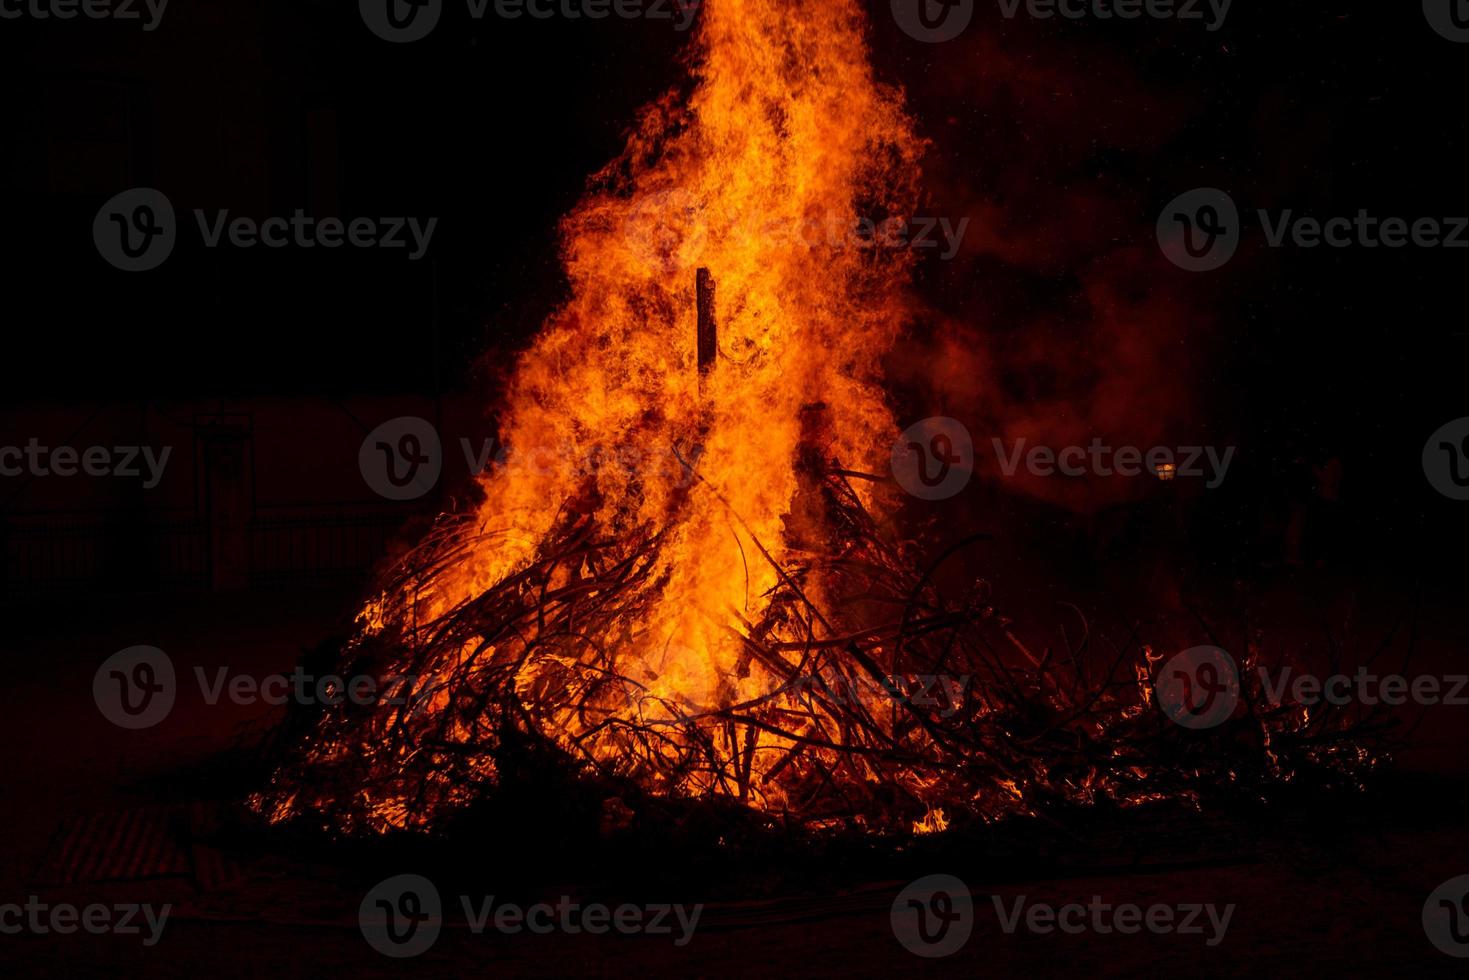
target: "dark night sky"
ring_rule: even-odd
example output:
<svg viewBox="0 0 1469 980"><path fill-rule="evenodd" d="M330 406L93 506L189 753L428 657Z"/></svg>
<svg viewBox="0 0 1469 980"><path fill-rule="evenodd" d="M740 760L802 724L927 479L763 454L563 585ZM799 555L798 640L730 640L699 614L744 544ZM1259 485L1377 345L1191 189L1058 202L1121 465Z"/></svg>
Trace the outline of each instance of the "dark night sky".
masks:
<svg viewBox="0 0 1469 980"><path fill-rule="evenodd" d="M471 21L451 10L429 40L395 47L372 38L349 6L249 2L204 10L179 3L154 33L114 23L6 23L6 162L12 217L4 241L11 343L27 362L69 361L60 373L24 371L5 397L154 393L417 389L430 379L409 364L431 361L432 265L439 281L445 370L453 375L476 349L530 330L555 293L554 220L573 203L587 173L614 153L636 107L679 77L675 58L686 39L664 22ZM1152 211L1178 190L1212 179L1231 186L1240 200L1334 214L1365 207L1412 216L1464 209L1460 163L1466 123L1451 107L1467 54L1429 33L1418 17L1339 2L1324 11L1235 10L1219 33L1184 24L1006 22L984 4L964 39L930 47L911 42L877 4L873 42L881 75L904 85L933 148L928 168L935 209L984 197L1013 225L1045 223L1048 236L1082 245L1026 290L1033 263L986 270L973 247L953 268L927 269L937 302L960 315L985 312L998 290L1035 309L1087 252L1088 218L1051 205L1068 195L1145 209L1107 230L1146 242ZM1234 318L1230 341L1248 367L1348 373L1369 367L1377 385L1408 382L1408 366L1451 361L1453 329L1434 309L1451 296L1456 254L1319 252L1270 257L1228 283L1212 310ZM88 232L91 215L115 189L158 183L181 210L230 208L233 213L418 214L442 219L430 264L364 253L205 252L188 244L155 276L123 276L96 259Z"/></svg>
<svg viewBox="0 0 1469 980"><path fill-rule="evenodd" d="M433 36L414 45L386 45L365 30L354 5L252 1L208 6L175 1L157 32L113 23L3 23L7 205L3 236L8 405L300 393L346 395L490 386L474 359L491 370L537 326L559 294L554 221L576 201L587 174L615 154L637 107L679 80L684 36L663 21L469 21L454 4ZM1469 213L1462 180L1467 120L1455 107L1469 52L1429 31L1416 5L1335 2L1296 9L1240 4L1215 34L1197 24L1005 20L987 3L960 41L920 46L896 28L886 2L873 4L873 54L880 76L904 86L923 133L934 142L924 173L932 214L972 214L977 229L954 262L924 262L919 287L933 314L895 358L894 377L915 411L946 404L1001 421L1035 406L1092 415L1098 428L1168 415L1260 449L1257 459L1345 453L1361 485L1417 456L1425 433L1462 413L1464 334L1456 313L1466 251L1266 250L1257 226L1228 269L1198 277L1159 262L1152 227L1161 206L1183 190L1212 184L1230 189L1243 210L1292 207L1301 213L1442 216ZM202 249L191 226L163 269L129 276L106 266L91 244L91 218L112 194L138 184L164 188L182 215L196 207L237 213L439 217L429 259L408 263L401 252ZM1397 504L1419 492L1384 477L1381 500ZM1114 392L1159 387L1168 410ZM937 381L930 359L958 349ZM1098 289L1116 301L1109 311L1094 304Z"/></svg>
<svg viewBox="0 0 1469 980"><path fill-rule="evenodd" d="M665 27L616 20L597 25L444 22L434 36L417 45L389 46L366 32L353 6L248 2L201 10L178 4L153 34L111 23L5 24L7 37L5 129L13 143L5 156L13 218L5 243L11 350L26 363L68 364L64 371L27 372L7 387L6 400L250 393L426 391L432 386L434 279L438 279L445 374L461 373L476 350L531 329L556 295L554 223L575 201L587 173L617 151L621 131L639 105L675 78L680 37ZM159 185L180 212L229 208L233 215L291 214L440 217L429 259L409 263L401 253L204 250L193 230L159 271L127 277L98 260L88 230L98 207L118 189Z"/></svg>

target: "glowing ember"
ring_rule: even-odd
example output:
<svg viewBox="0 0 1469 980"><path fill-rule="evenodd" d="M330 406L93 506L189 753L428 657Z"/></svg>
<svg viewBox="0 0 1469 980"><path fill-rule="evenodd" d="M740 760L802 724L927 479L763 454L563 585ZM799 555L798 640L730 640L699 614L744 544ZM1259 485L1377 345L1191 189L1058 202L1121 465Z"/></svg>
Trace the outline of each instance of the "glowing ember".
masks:
<svg viewBox="0 0 1469 980"><path fill-rule="evenodd" d="M661 537L642 574L650 584L637 613L602 655L619 666L616 693L543 721L566 745L599 757L626 752L611 718L668 721L764 696L786 681L752 658L739 634L781 612L770 605L781 576L760 554L758 540L778 563L792 560L790 525L799 506L798 446L854 469L878 472L896 430L878 379L879 361L904 327L908 254L898 249L861 248L845 233L862 219L910 216L921 146L895 92L876 83L867 62L861 13L851 0L796 5L780 0L714 0L703 9L691 98L682 106L670 96L645 109L623 155L593 178L589 195L563 223L564 257L572 294L519 361L501 420L508 459L485 479L481 509L452 564L408 595L386 593L363 614L366 632L383 631L408 600L416 622L431 623L531 566L570 524L627 540ZM431 689L470 660L521 662L514 686L525 693L552 682L536 661L585 661L568 638L506 638L487 644L477 637L443 661L413 665ZM718 281L719 351L702 387L695 364L695 271L712 269ZM753 778L788 756L794 741L753 728L727 733L716 725L725 752L747 754ZM575 559L558 568L552 589L573 587L590 569ZM870 483L855 491L863 508L876 505ZM718 780L708 773L683 789L711 789ZM385 799L378 804L388 817L408 802ZM445 711L449 695L443 690L427 711ZM426 640L409 629L400 641Z"/></svg>
<svg viewBox="0 0 1469 980"><path fill-rule="evenodd" d="M762 542L779 543L798 488L795 465L804 405L824 401L829 409L824 454L875 472L894 428L878 382L878 362L904 324L905 253L856 249L816 234L834 222L853 226L861 213L906 214L919 150L895 93L878 87L868 70L856 4L793 5L775 0L721 0L704 9L696 88L686 108L667 100L647 109L624 154L593 180L594 191L563 224L565 260L573 295L518 364L501 425L511 459L488 479L479 520L494 537L436 580L424 610L431 619L523 569L571 509L611 532L662 527L679 515L659 558L667 583L635 649L649 693L707 705L742 694L733 679L741 645L729 635L730 609L752 616L777 579L730 526L733 511ZM719 280L721 350L701 399L695 366L695 271L711 268ZM674 453L689 456L701 444L698 472L725 500L702 488L685 495L687 479ZM588 480L589 461L620 460L629 465L598 465Z"/></svg>
<svg viewBox="0 0 1469 980"><path fill-rule="evenodd" d="M255 805L275 821L309 816L344 832L427 825L495 782L506 746L536 744L587 769L660 794L734 799L772 813L921 832L943 831L960 811L984 817L1031 810L1038 799L1156 799L1141 752L1102 743L1111 725L1161 726L1129 681L1087 677L1079 661L1029 652L990 607L985 583L946 602L908 551L884 530L895 503L880 474L898 432L880 383L880 362L909 320L907 251L863 246L849 231L863 221L912 216L921 149L897 92L873 80L856 0L710 0L703 9L688 100L670 95L644 110L623 154L593 178L588 196L561 225L570 296L518 362L501 417L508 457L484 479L478 512L450 515L399 566L361 616L359 633L341 656L356 671L417 677L411 703L355 715L326 715ZM994 646L1007 648L1022 672L1009 674Z"/></svg>

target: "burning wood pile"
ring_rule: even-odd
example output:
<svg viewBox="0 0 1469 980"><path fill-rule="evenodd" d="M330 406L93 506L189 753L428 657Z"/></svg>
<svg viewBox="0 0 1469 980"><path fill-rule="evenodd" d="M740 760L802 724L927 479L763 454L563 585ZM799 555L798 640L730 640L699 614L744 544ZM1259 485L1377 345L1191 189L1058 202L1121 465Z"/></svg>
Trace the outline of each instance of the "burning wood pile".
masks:
<svg viewBox="0 0 1469 980"><path fill-rule="evenodd" d="M882 385L881 363L915 313L908 294L909 252L861 246L829 229L851 227L859 216L913 215L922 145L895 92L872 79L855 1L711 0L704 5L689 91L671 93L645 110L622 156L603 170L562 228L570 295L516 365L501 418L508 457L483 479L476 506L442 516L426 538L389 568L337 660L343 674L412 677L406 702L313 716L254 805L269 818L354 833L433 827L508 777L507 757L531 750L592 780L671 799L720 799L808 826L910 831L1100 800L1202 799L1222 788L1247 793L1306 770L1351 780L1371 759L1332 722L1261 707L1212 736L1183 730L1151 707L1151 652L1131 642L1107 648L1078 619L1072 640L1033 653L994 607L988 582L942 587L975 539L932 548L904 538L894 520L900 501L882 472L897 430Z"/></svg>
<svg viewBox="0 0 1469 980"><path fill-rule="evenodd" d="M637 630L659 604L666 531L631 540L607 538L590 522L570 514L527 568L431 622L421 621L416 594L473 548L494 545L493 535L474 533L468 518L448 517L402 566L381 614L386 628L361 634L343 654L348 671L431 677L400 705L324 715L259 802L277 819L303 817L346 832L426 827L472 802L499 778L501 754L523 757L530 747L614 788L625 783L657 796L725 798L810 827L927 831L945 828L953 817L984 820L1106 800L1121 804L1252 796L1299 774L1348 785L1373 764L1361 730L1271 704L1252 691L1245 720L1208 734L1180 728L1152 706L1154 654L1145 646L1104 646L1077 616L1075 645L1034 654L1018 639L981 580L960 596L945 596L933 580L945 560L979 541L960 542L924 569L912 562L911 546L886 540L842 473L825 472L814 487L842 530L841 549L787 566L756 540L751 558L778 576L758 621L731 613L730 639L744 651L716 704L658 690L646 670L648 644L667 657L693 654ZM824 610L812 597L840 591L847 597Z"/></svg>

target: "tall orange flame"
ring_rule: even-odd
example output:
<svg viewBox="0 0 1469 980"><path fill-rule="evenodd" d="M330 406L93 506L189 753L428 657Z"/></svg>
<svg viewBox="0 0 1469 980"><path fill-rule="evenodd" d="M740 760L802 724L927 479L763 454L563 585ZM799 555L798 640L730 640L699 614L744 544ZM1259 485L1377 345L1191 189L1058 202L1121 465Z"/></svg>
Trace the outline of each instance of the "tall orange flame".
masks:
<svg viewBox="0 0 1469 980"><path fill-rule="evenodd" d="M968 535L926 560L879 524L894 506L882 481L855 479L884 469L896 429L880 385L881 363L909 319L910 253L858 238L859 223L903 222L913 214L921 149L897 92L873 80L857 0L706 0L686 97L673 92L643 111L622 155L602 170L561 230L570 295L517 363L500 422L509 453L484 479L476 513L446 515L392 572L339 656L345 673L413 677L409 703L312 715L313 728L254 805L275 821L312 816L341 832L427 826L511 772L570 759L608 791L724 796L816 826L848 825L933 833L962 822L1111 799L1128 806L1166 799L1198 802L1211 784L1254 794L1304 768L1355 787L1377 757L1344 726L1252 702L1239 723L1258 732L1265 765L1250 765L1238 731L1222 726L1214 742L1152 710L1159 657L1144 645L1132 684L1113 678L1133 644L1091 666L1083 656L1091 634L1037 656L994 608L987 582L970 582L949 599L933 580L940 564L976 538ZM707 372L697 344L696 271L717 278L718 350Z"/></svg>
<svg viewBox="0 0 1469 980"><path fill-rule="evenodd" d="M703 444L698 471L767 546L777 545L797 488L794 461L804 405L825 401L832 421L827 455L876 472L894 434L878 379L879 361L903 327L906 259L898 252L858 247L852 234L860 218L906 216L921 147L894 92L875 83L868 65L859 6L850 0L795 4L780 0L712 0L703 11L692 95L685 108L668 98L646 109L622 156L594 178L592 194L563 222L564 255L573 293L518 364L502 426L511 461L489 476L482 518L504 533L503 544L466 562L440 601L458 603L518 569L557 519L561 503L582 493L587 460L621 459L625 464L597 467L595 517L603 527L660 526L672 515L673 495L686 476L670 451ZM701 486L663 551L669 581L643 657L657 678L653 690L705 704L716 698L736 656L722 627L731 608L746 612L775 584L774 571L749 561L723 503ZM718 281L720 351L702 399L695 364L695 270L710 268Z"/></svg>
<svg viewBox="0 0 1469 980"><path fill-rule="evenodd" d="M857 235L859 221L901 221L912 215L921 151L898 91L877 83L868 62L864 19L856 0L707 0L691 54L691 89L685 99L673 92L643 110L622 154L592 178L588 195L562 223L563 255L571 293L517 363L500 423L508 456L484 477L476 543L414 595L419 620L432 621L527 567L556 527L585 518L610 535L661 534L652 604L617 642L619 670L637 693L603 709L647 720L677 701L685 718L770 692L777 681L741 652L737 629L760 618L780 573L756 551L766 547L778 565L800 546L790 532L802 489L796 458L803 444L846 467L877 473L883 468L896 430L880 384L880 362L906 324L910 255ZM715 364L701 384L695 352L695 273L707 267L717 280L719 349ZM757 774L780 759L790 740L754 730L721 736L743 744ZM589 722L570 707L547 726L585 749ZM385 594L363 614L367 632L381 628L385 609L402 598ZM401 823L405 800L385 800L379 809L389 823ZM428 679L445 678L458 664L428 664ZM533 667L515 681L525 688L539 683ZM457 658L494 656L480 647L460 650ZM619 751L610 737L593 747L601 755ZM427 708L441 711L450 699L445 690Z"/></svg>

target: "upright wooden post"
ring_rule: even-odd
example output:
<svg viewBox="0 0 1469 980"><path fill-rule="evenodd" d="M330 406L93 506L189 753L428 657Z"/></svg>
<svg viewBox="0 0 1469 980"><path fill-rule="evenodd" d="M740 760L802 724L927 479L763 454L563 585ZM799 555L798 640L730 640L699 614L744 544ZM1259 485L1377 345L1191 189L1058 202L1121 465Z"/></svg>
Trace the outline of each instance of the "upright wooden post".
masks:
<svg viewBox="0 0 1469 980"><path fill-rule="evenodd" d="M715 282L709 270L701 267L696 274L697 330L697 361L701 391L708 374L714 365L717 353L717 327L715 309Z"/></svg>

